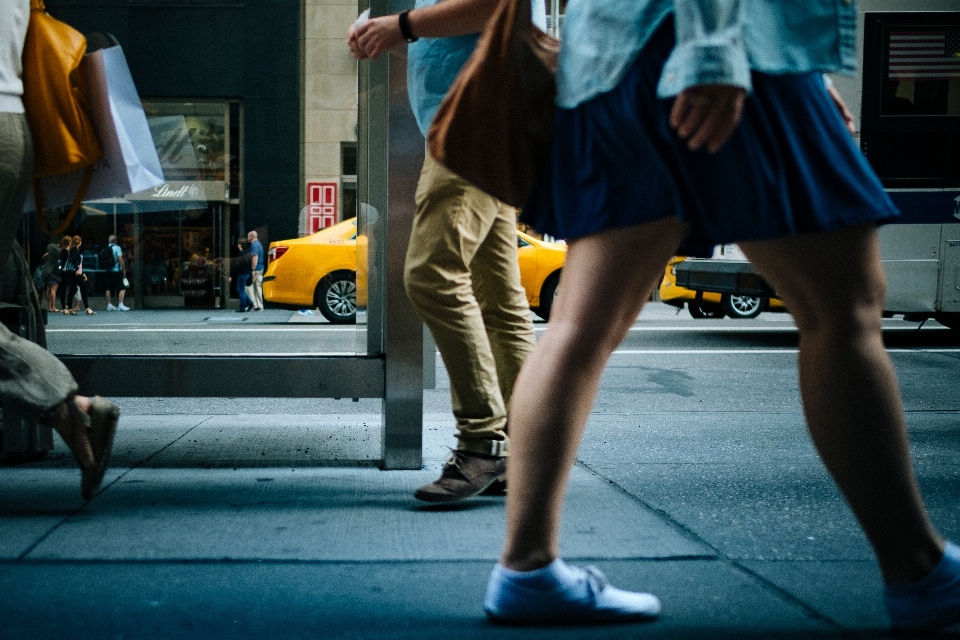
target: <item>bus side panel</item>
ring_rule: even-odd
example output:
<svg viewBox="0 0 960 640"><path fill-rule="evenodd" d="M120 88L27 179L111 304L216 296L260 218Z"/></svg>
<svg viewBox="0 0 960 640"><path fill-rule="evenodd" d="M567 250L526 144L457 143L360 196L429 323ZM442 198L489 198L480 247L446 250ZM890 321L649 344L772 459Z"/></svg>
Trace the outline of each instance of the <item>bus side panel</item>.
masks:
<svg viewBox="0 0 960 640"><path fill-rule="evenodd" d="M940 276L940 306L939 311L946 312L960 312L960 224L946 224L942 226L943 232L942 266Z"/></svg>
<svg viewBox="0 0 960 640"><path fill-rule="evenodd" d="M935 312L939 292L938 277L940 268L941 224L890 224L879 228L882 261L888 280L886 310L895 313L918 312Z"/></svg>

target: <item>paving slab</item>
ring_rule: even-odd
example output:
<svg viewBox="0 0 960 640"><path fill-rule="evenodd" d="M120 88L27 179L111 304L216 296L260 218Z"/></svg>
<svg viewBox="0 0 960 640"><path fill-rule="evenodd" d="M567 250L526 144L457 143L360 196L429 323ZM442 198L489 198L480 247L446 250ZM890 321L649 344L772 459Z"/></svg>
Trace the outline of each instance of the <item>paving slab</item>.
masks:
<svg viewBox="0 0 960 640"><path fill-rule="evenodd" d="M879 570L873 559L865 561L814 562L806 561L743 561L742 565L793 596L831 620L848 629L885 631L889 623L882 601L883 585Z"/></svg>
<svg viewBox="0 0 960 640"><path fill-rule="evenodd" d="M657 622L593 627L504 627L487 623L480 608L491 563L458 561L389 563L202 563L0 564L0 590L18 597L0 600L5 638L234 638L425 638L558 640L615 638L688 639L835 639L851 637L817 613L784 598L763 582L724 563L707 561L631 561L598 562L613 582L634 588L655 590L664 603L664 615Z"/></svg>
<svg viewBox="0 0 960 640"><path fill-rule="evenodd" d="M495 560L499 555L504 531L503 498L485 497L451 505L426 505L412 498L413 490L436 477L432 470L409 472L366 469L281 468L224 470L158 469L137 468L125 472L84 509L52 530L27 554L29 559L88 560L201 560L392 561L471 559ZM677 530L627 494L592 473L577 468L572 477L562 531L562 552L569 558L652 558L713 556L713 551Z"/></svg>
<svg viewBox="0 0 960 640"><path fill-rule="evenodd" d="M46 534L79 510L85 504L80 495L80 472L75 469L18 469L13 472L0 468L0 560L16 559L26 552Z"/></svg>

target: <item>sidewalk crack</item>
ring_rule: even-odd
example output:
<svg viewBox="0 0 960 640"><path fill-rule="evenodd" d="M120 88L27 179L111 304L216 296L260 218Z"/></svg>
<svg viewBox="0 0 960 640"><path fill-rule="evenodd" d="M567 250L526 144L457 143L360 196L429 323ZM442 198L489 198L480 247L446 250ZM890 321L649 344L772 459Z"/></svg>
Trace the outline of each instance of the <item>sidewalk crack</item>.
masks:
<svg viewBox="0 0 960 640"><path fill-rule="evenodd" d="M109 483L102 486L91 500L85 502L79 507L69 513L62 519L45 532L31 544L17 557L15 562L21 562L26 561L29 555L63 525L83 512L86 507L110 487L117 483L131 472L141 467L160 454L187 436L194 430L215 416L208 416L192 426L180 435L144 459L125 470Z"/></svg>

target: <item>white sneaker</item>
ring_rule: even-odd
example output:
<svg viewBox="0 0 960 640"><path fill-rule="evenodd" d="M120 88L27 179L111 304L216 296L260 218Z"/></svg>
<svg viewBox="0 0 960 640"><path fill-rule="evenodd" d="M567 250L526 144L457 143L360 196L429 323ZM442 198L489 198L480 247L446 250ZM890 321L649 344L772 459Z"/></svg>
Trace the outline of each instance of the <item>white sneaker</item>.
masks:
<svg viewBox="0 0 960 640"><path fill-rule="evenodd" d="M109 311L117 311L118 309L116 306L111 303L107 305L106 310Z"/></svg>
<svg viewBox="0 0 960 640"><path fill-rule="evenodd" d="M650 620L661 612L661 602L652 594L626 591L610 586L601 572L592 566L583 568L568 566L559 558L548 565L535 571L520 572L507 569L498 563L491 574L487 588L484 607L489 619L503 623L601 623Z"/></svg>
<svg viewBox="0 0 960 640"><path fill-rule="evenodd" d="M121 303L118 307L119 311L130 311L130 308L127 306Z"/></svg>

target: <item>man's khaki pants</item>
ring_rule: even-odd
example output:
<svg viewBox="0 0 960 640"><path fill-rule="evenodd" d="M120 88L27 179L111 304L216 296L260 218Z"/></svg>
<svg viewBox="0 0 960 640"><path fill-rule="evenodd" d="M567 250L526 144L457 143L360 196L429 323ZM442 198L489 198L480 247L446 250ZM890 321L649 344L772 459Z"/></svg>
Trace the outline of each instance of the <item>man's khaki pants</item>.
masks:
<svg viewBox="0 0 960 640"><path fill-rule="evenodd" d="M264 307L262 283L264 271L262 270L253 270L249 283L247 286L247 293L250 298L253 308L262 310Z"/></svg>
<svg viewBox="0 0 960 640"><path fill-rule="evenodd" d="M535 343L526 294L521 286L517 250L516 212L448 171L428 155L419 180L416 197L417 208L406 258L404 279L408 296L435 340L450 377L453 412L457 422L458 450L491 455L507 455L506 410L518 372Z"/></svg>

